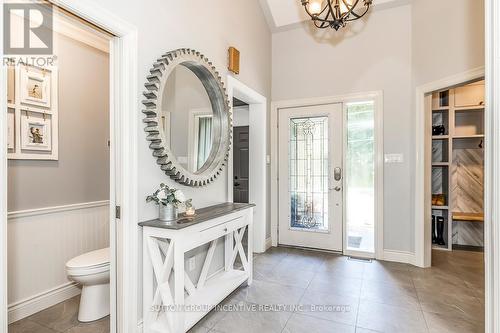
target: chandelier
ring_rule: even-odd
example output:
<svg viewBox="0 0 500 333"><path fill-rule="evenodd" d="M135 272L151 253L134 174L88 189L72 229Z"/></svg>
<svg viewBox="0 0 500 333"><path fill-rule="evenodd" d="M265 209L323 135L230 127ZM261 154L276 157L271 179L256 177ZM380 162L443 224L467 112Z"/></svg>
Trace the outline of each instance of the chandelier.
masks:
<svg viewBox="0 0 500 333"><path fill-rule="evenodd" d="M330 27L336 30L346 26L347 22L353 21L361 18L368 12L373 0L300 0L307 13L311 18L317 28L325 28Z"/></svg>

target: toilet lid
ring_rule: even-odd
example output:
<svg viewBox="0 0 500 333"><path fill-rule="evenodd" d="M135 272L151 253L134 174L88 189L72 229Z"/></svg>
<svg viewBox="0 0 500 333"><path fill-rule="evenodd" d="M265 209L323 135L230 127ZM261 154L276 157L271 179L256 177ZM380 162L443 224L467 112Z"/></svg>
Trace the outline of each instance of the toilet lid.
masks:
<svg viewBox="0 0 500 333"><path fill-rule="evenodd" d="M99 266L108 265L110 261L110 253L109 248L105 248L95 251L89 252L74 258L67 262L66 267L69 268L73 268L94 267Z"/></svg>

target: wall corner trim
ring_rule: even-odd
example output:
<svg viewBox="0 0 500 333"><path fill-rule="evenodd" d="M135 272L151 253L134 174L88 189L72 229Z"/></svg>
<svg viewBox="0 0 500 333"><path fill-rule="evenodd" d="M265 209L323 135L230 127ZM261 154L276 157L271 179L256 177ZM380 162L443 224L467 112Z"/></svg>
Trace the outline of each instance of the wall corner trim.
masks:
<svg viewBox="0 0 500 333"><path fill-rule="evenodd" d="M270 237L266 239L265 247L265 251L266 251L272 247L273 246L272 242L272 238Z"/></svg>

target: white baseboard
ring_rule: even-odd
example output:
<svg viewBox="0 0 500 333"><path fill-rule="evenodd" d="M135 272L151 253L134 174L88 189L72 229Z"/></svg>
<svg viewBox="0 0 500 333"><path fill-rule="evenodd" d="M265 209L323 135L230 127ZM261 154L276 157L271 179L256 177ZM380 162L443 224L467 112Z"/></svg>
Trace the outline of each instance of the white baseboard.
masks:
<svg viewBox="0 0 500 333"><path fill-rule="evenodd" d="M272 247L272 238L270 237L266 239L265 244L265 249L266 251L270 248Z"/></svg>
<svg viewBox="0 0 500 333"><path fill-rule="evenodd" d="M74 283L70 282L61 286L48 291L10 305L8 308L8 322L9 324L27 317L73 297L81 293L81 289Z"/></svg>
<svg viewBox="0 0 500 333"><path fill-rule="evenodd" d="M415 254L411 252L402 251L388 250L384 250L383 255L383 260L386 261L397 262L402 263L406 263L410 264L415 265Z"/></svg>

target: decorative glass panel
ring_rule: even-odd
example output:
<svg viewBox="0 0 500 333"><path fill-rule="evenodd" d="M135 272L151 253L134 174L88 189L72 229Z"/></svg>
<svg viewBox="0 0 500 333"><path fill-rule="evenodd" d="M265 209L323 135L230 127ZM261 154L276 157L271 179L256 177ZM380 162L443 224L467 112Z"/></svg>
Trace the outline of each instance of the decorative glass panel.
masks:
<svg viewBox="0 0 500 333"><path fill-rule="evenodd" d="M312 117L308 118L298 118L290 119L289 162L289 191L291 207L290 227L303 229L324 230L329 230L328 215L328 117Z"/></svg>
<svg viewBox="0 0 500 333"><path fill-rule="evenodd" d="M363 102L361 103L351 103L347 105L347 157L346 164L347 168L346 183L346 199L347 235L348 249L369 252L374 252L374 227L375 209L374 182L375 168L374 159L375 155L374 146L374 102Z"/></svg>

